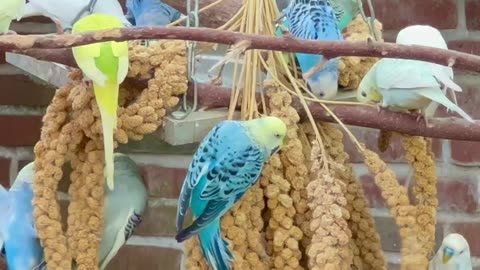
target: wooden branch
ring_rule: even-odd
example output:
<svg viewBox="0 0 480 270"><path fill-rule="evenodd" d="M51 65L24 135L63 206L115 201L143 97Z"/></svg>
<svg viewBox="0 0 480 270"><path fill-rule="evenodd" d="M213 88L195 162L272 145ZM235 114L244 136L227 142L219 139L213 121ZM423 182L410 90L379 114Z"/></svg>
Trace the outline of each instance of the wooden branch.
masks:
<svg viewBox="0 0 480 270"><path fill-rule="evenodd" d="M378 112L376 108L363 106L347 105L334 105L328 107L346 124L356 126L386 130L393 131L409 135L456 140L475 141L480 141L480 120L474 123L470 123L463 119L455 117L443 118L435 118L431 120L433 127L427 127L422 120L417 122L417 116L413 114L401 113L384 110ZM198 84L198 104L202 107L214 108L219 107L229 107L231 90L216 86L203 84ZM318 104L310 104L309 108L316 120L331 122L337 122ZM307 120L306 113L298 98L294 98L292 105L299 113L303 120ZM193 95L193 91L190 87L188 95L191 99Z"/></svg>
<svg viewBox="0 0 480 270"><path fill-rule="evenodd" d="M455 51L415 45L403 45L391 43L375 42L357 42L341 41L343 42L301 40L288 37L278 38L259 35L252 35L235 32L203 28L193 28L175 27L171 28L159 27L133 27L78 35L30 35L26 36L20 35L15 36L9 35L0 36L0 51L21 51L29 49L51 49L66 48L103 41L120 41L140 39L168 39L187 40L232 45L243 40L251 41L249 49L255 49L322 54L329 58L341 56L355 56L378 57L410 59L421 60L444 65L453 65L458 69L480 72L480 56ZM61 62L60 60L51 58L50 61Z"/></svg>

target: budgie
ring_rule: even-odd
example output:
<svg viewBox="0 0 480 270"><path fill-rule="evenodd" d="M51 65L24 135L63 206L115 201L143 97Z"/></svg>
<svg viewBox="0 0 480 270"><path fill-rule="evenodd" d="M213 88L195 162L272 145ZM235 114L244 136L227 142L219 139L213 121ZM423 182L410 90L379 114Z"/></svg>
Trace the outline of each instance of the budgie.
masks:
<svg viewBox="0 0 480 270"><path fill-rule="evenodd" d="M33 162L22 169L19 173L13 185L8 192L0 184L0 234L4 242L3 252L5 253L6 263L9 270L46 270L46 266L44 259L43 250L36 232L33 215L33 207L32 203L33 197L32 183L33 175Z"/></svg>
<svg viewBox="0 0 480 270"><path fill-rule="evenodd" d="M283 12L285 16L288 29L291 35L297 38L311 40L338 41L344 40L336 23L336 19L334 11L327 0L292 0ZM300 53L296 53L302 74L313 94L323 99L332 99L336 96L338 88L338 58L327 60L321 55L316 55Z"/></svg>
<svg viewBox="0 0 480 270"><path fill-rule="evenodd" d="M179 232L176 236L177 241L181 242L198 233L203 254L212 269L221 270L230 270L233 257L226 241L222 238L220 230L220 219L245 193L250 187L256 183L261 172L265 161L274 154L284 145L287 131L286 126L279 118L270 116L247 121L223 121L216 125L205 137L194 155L181 191L178 206L176 225ZM182 229L186 212L190 207L195 218L193 223L186 228Z"/></svg>
<svg viewBox="0 0 480 270"><path fill-rule="evenodd" d="M104 142L105 164L105 175L109 189L114 189L113 176L114 172L113 157L113 133L117 126L117 113L119 85L123 82L127 75L129 66L128 51L128 42L102 42L86 45L71 48L76 62L87 78L93 81L94 93L101 115ZM101 14L92 14L81 19L73 25L73 34L117 28L123 28L122 24L120 20L114 16Z"/></svg>
<svg viewBox="0 0 480 270"><path fill-rule="evenodd" d="M101 270L105 269L108 264L130 237L135 229L142 220L142 216L147 202L147 193L136 165L129 157L123 154L115 153L115 180L118 186L112 191L106 190L105 196L104 217L104 227L99 252L99 266ZM4 228L2 220L20 219L21 222L12 223L12 226L20 226L17 228L22 228L22 224L29 224L28 231L29 241L22 240L21 235L22 229L15 229L18 227L11 227L4 232L0 230L2 237L6 239L5 252L9 269L16 270L46 270L46 265L44 261L43 252L36 231L33 226L33 209L31 206L31 201L33 197L32 188L31 188L34 170L33 163L30 163L21 170L16 181L8 194L0 187L0 219L0 229ZM17 213L17 211L3 211L9 204L4 203L9 201L5 196L13 194L19 194L22 201L28 201L28 207L23 212L21 217L10 213ZM18 254L26 258L30 257L35 258L31 267L27 267L24 263L29 263L29 260L20 260ZM10 247L13 244L22 246L21 253ZM16 268L11 262L16 262L17 260L25 266ZM13 238L5 238L4 235L11 236ZM20 207L25 204L19 203ZM9 256L13 258L9 260ZM17 203L17 200L12 203ZM73 269L76 269L76 264Z"/></svg>
<svg viewBox="0 0 480 270"><path fill-rule="evenodd" d="M428 270L473 270L471 261L469 245L465 238L461 234L453 233L446 236L442 242L442 244L435 255L430 262Z"/></svg>
<svg viewBox="0 0 480 270"><path fill-rule="evenodd" d="M16 33L9 30L12 20L16 19L17 21L21 19L25 6L25 0L0 0L0 34L5 34Z"/></svg>
<svg viewBox="0 0 480 270"><path fill-rule="evenodd" d="M164 26L180 18L182 14L178 11L172 7L164 3L160 0L127 0L126 5L128 10L127 17L129 15L133 17L133 22L131 21L133 25L138 26Z"/></svg>
<svg viewBox="0 0 480 270"><path fill-rule="evenodd" d="M473 119L458 106L450 101L445 95L442 89L434 70L431 70L429 63L412 60L384 58L374 64L364 77L359 85L357 92L357 98L360 102L367 103L371 102L378 103L380 107L388 108L393 111L397 111L420 110L428 127L430 126L428 120L433 117L434 110L427 110L432 101L439 103L459 114L468 121L473 122Z"/></svg>
<svg viewBox="0 0 480 270"><path fill-rule="evenodd" d="M439 30L433 27L426 25L413 25L405 28L400 31L397 36L396 43L406 45L417 45L426 46L443 49L448 49L447 44ZM434 63L429 63L431 69L437 71L439 79L443 85L443 90L446 95L447 89L450 89L455 104L457 104L456 100L455 91L462 91L461 87L459 86L453 81L454 75L453 69L448 66L441 65ZM430 105L429 110L435 111L439 104L435 103Z"/></svg>
<svg viewBox="0 0 480 270"><path fill-rule="evenodd" d="M115 161L115 178L116 188L112 191L106 189L104 212L104 226L100 248L100 270L104 269L130 237L135 229L142 221L142 215L146 206L148 196L137 166L127 155L117 153L114 155Z"/></svg>
<svg viewBox="0 0 480 270"><path fill-rule="evenodd" d="M50 18L55 24L57 29L57 33L62 33L72 27L75 22L74 20L77 16L90 2L90 0L79 0L69 1L67 6L65 0L30 0L27 4L22 17L24 18L34 16L44 16ZM114 16L120 20L124 26L131 26L131 24L124 15L122 8L118 0L99 0L95 5L92 12L93 14L98 13ZM80 18L90 15L86 12Z"/></svg>

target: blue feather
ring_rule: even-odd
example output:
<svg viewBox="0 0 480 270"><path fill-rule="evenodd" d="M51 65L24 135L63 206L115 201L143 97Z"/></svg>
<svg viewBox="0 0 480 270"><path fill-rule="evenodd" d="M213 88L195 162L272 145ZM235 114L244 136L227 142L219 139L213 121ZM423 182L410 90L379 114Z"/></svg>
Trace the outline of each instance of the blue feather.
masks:
<svg viewBox="0 0 480 270"><path fill-rule="evenodd" d="M133 21L135 26L164 26L180 18L181 13L172 7L164 3L160 0L127 0L126 4L128 11L133 17L132 21Z"/></svg>
<svg viewBox="0 0 480 270"><path fill-rule="evenodd" d="M309 40L338 41L344 40L337 25L336 18L334 11L327 0L293 0L287 8L283 11L286 17L285 25L293 36L297 38ZM313 93L324 98L333 98L337 91L338 85L338 59L332 59L321 69L315 72L311 77L306 80ZM315 55L311 54L297 53L296 55L302 72L304 75L324 59L324 55Z"/></svg>

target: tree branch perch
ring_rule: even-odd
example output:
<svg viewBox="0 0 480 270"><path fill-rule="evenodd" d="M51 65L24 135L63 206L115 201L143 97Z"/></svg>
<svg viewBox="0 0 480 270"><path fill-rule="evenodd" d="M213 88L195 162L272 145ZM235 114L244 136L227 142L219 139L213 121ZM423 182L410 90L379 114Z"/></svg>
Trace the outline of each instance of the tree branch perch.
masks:
<svg viewBox="0 0 480 270"><path fill-rule="evenodd" d="M421 60L446 65L453 63L456 68L480 72L480 56L453 51L421 46L413 46L376 42L335 42L299 40L287 37L279 38L257 35L251 35L234 32L213 29L176 27L172 28L156 27L144 27L142 28L126 28L79 35L58 35L0 36L0 51L12 51L28 55L43 60L60 63L70 66L76 66L69 48L73 46L88 44L101 41L121 41L139 39L168 39L187 40L232 45L243 40L251 41L249 49L255 49L322 54L329 58L340 56L352 56L383 57ZM351 125L394 131L412 135L458 140L480 141L480 123L471 124L459 118L432 119L433 127L429 128L424 123L416 121L416 115L397 113L385 110L378 113L376 108L362 106L340 105L331 106L334 113L345 123ZM206 107L228 107L230 100L230 91L211 85L200 85L199 92L199 105ZM333 118L318 104L310 104L310 109L316 119L324 121L334 122ZM301 116L305 119L305 112L298 99L294 98L293 106L297 109Z"/></svg>
<svg viewBox="0 0 480 270"><path fill-rule="evenodd" d="M413 114L394 112L382 109L379 113L375 107L371 107L356 105L333 105L329 107L342 122L349 125L379 129L393 131L410 135L456 140L475 141L480 141L480 122L472 123L460 118L455 117L443 118L435 118L430 121L434 126L428 128L423 121L417 121L417 116ZM200 107L216 108L217 107L229 107L231 90L216 86L205 84L198 84L198 102ZM319 104L314 103L310 103L309 108L313 116L317 120L336 123L329 113L322 108ZM298 112L302 119L307 120L307 116L298 98L294 97L292 105ZM191 86L188 92L189 98L193 97L193 90ZM268 97L265 97L268 101Z"/></svg>
<svg viewBox="0 0 480 270"><path fill-rule="evenodd" d="M187 40L232 45L243 40L251 41L249 49L256 49L321 54L329 58L341 56L355 56L412 59L421 60L444 65L454 64L455 68L478 72L480 71L480 56L455 51L415 45L404 45L379 42L321 41L301 40L288 37L279 38L259 35L244 34L236 32L205 28L196 28L174 27L170 28L160 27L133 27L127 28L95 32L78 35L34 35L0 36L0 51L21 51L29 49L55 49L66 48L103 41L119 41L145 39L168 39ZM50 61L62 63L61 59L50 59ZM30 55L35 52L30 51Z"/></svg>

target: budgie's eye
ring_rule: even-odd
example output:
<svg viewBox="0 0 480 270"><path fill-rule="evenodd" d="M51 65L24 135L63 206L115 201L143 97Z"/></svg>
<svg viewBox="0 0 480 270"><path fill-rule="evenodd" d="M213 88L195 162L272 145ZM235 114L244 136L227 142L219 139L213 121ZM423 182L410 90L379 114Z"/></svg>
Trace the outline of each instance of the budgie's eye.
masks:
<svg viewBox="0 0 480 270"><path fill-rule="evenodd" d="M367 97L367 96L366 92L362 91L361 94L363 97Z"/></svg>
<svg viewBox="0 0 480 270"><path fill-rule="evenodd" d="M280 138L282 136L280 134L276 134L274 135L276 138Z"/></svg>
<svg viewBox="0 0 480 270"><path fill-rule="evenodd" d="M323 91L322 93L321 91L319 94L320 97L323 97L324 95Z"/></svg>
<svg viewBox="0 0 480 270"><path fill-rule="evenodd" d="M461 254L465 251L463 249L462 252L461 250L459 254Z"/></svg>

